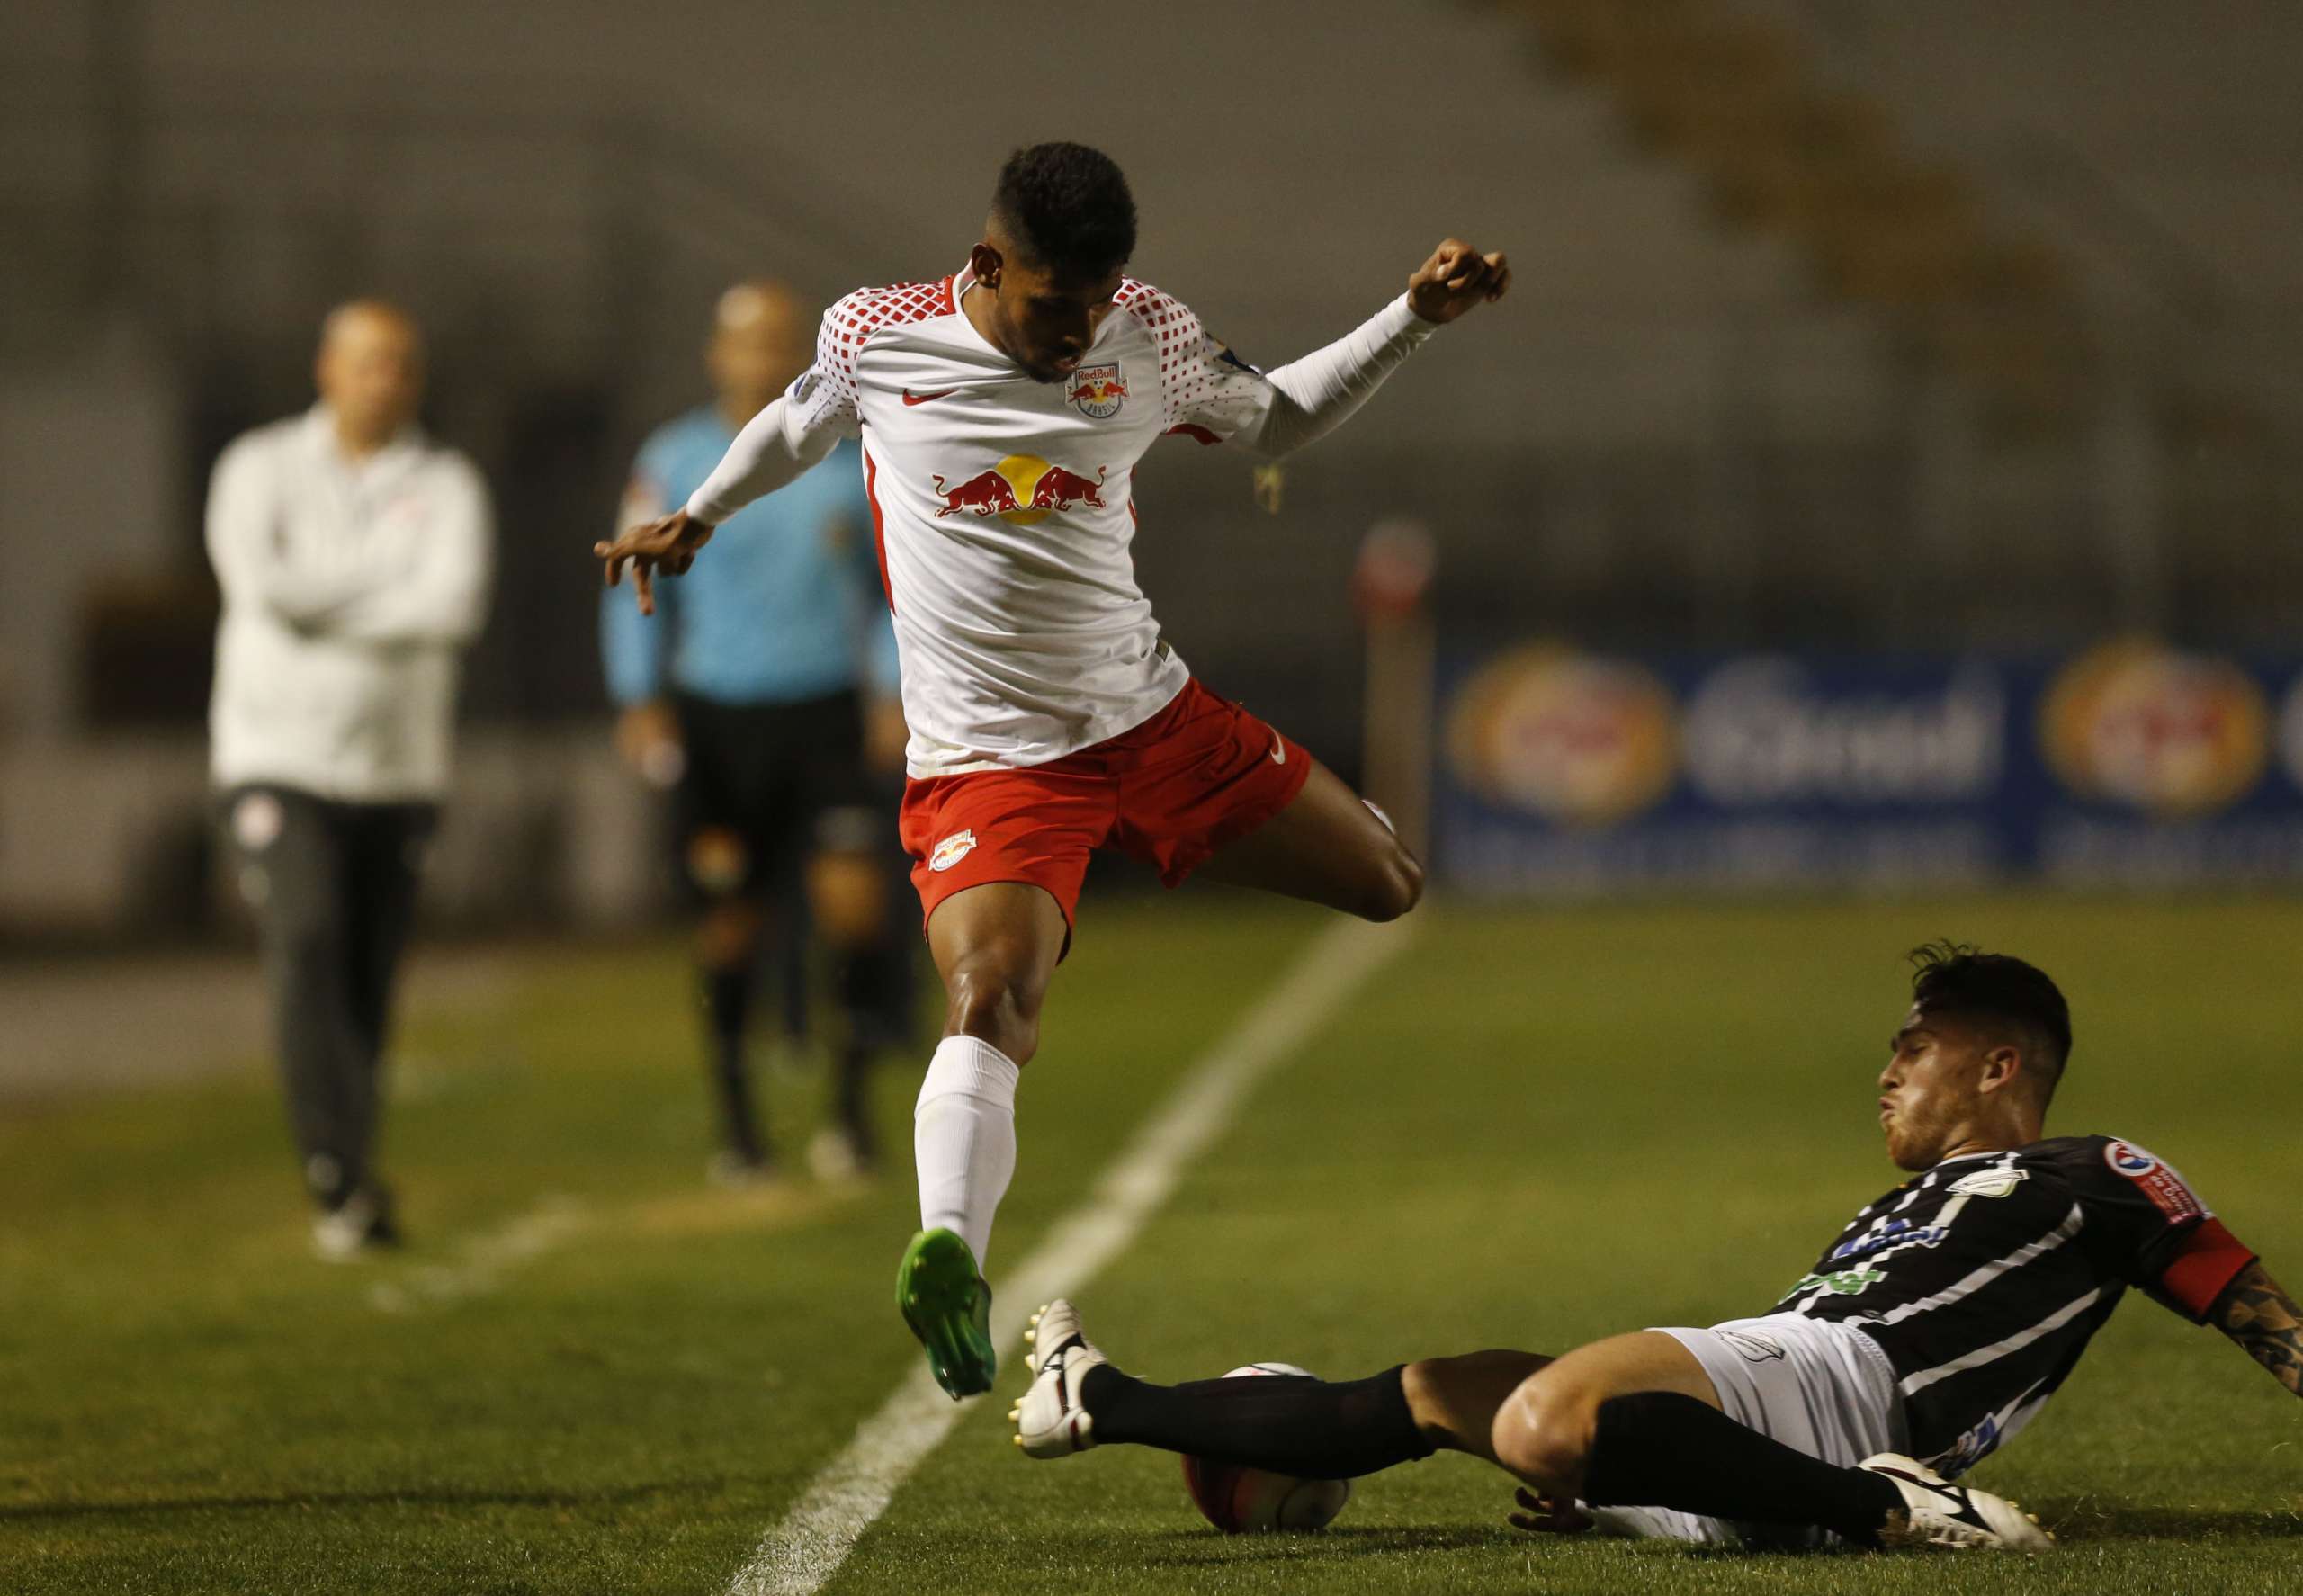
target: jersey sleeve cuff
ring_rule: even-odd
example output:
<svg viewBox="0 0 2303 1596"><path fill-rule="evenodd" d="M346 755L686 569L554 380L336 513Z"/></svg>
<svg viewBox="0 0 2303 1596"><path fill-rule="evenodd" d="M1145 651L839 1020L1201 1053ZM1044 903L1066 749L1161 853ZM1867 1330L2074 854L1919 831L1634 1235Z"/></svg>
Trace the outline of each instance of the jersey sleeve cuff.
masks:
<svg viewBox="0 0 2303 1596"><path fill-rule="evenodd" d="M2204 1322L2230 1282L2257 1259L2255 1253L2229 1232L2218 1218L2209 1216L2191 1230L2176 1255L2162 1272L2158 1289L2166 1301L2183 1311L2195 1322Z"/></svg>
<svg viewBox="0 0 2303 1596"><path fill-rule="evenodd" d="M1378 313L1376 320L1383 339L1403 338L1411 344L1419 344L1439 330L1439 324L1424 319L1413 311L1407 294L1403 292Z"/></svg>
<svg viewBox="0 0 2303 1596"><path fill-rule="evenodd" d="M684 507L690 520L715 529L728 518L729 513L703 498L700 489L696 494L691 496Z"/></svg>

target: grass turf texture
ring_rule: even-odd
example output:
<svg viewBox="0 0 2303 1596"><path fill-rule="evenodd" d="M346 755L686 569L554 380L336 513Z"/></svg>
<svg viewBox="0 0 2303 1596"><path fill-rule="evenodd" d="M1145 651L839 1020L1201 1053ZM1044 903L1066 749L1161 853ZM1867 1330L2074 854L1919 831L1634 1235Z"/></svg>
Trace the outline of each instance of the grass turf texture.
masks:
<svg viewBox="0 0 2303 1596"><path fill-rule="evenodd" d="M309 1258L275 1097L263 1075L21 1113L0 1128L0 1586L13 1592L713 1592L919 1355L886 1303L892 1267L915 1222L901 1147L918 1060L886 1071L877 1099L899 1172L876 1189L733 1198L700 1189L705 1118L679 956L537 954L500 1003L446 1024L412 1016L389 1149L416 1245L395 1260L336 1268ZM1345 1376L1417 1355L1502 1344L1555 1350L1615 1330L1760 1312L1891 1174L1880 1155L1869 1082L1902 1005L1900 948L1945 931L2027 955L2059 975L2074 1001L2079 1043L2053 1129L2123 1134L2174 1161L2278 1272L2303 1278L2303 1223L2293 1202L2303 1049L2296 978L2303 907L1980 900L1927 904L1431 912L1420 941L1268 1082L1114 1269L1079 1290L1090 1330L1125 1367L1169 1380L1276 1358ZM1191 1513L1171 1457L1118 1448L1052 1464L1020 1459L1001 1419L1026 1371L1010 1357L996 1388L904 1489L830 1587L835 1592L1922 1592L1937 1596L1949 1570L1927 1556L1764 1557L1519 1535L1502 1525L1510 1482L1469 1459L1441 1457L1362 1483L1340 1524L1319 1538L1221 1538ZM2040 1509L2066 1542L2050 1559L1958 1564L1962 1591L2263 1592L2303 1589L2303 1410L2220 1339L2134 1298L2043 1418L1975 1477ZM994 1285L1322 922L1289 907L1199 893L1089 917L1021 1097L1022 1166L990 1260ZM779 1081L775 1103L796 1148L815 1088Z"/></svg>

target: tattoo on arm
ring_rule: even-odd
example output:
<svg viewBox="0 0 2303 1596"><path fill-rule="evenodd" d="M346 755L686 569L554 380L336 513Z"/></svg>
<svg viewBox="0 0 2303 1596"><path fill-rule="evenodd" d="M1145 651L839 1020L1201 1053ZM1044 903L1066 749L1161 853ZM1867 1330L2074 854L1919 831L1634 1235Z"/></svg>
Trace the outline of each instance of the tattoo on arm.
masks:
<svg viewBox="0 0 2303 1596"><path fill-rule="evenodd" d="M2214 1321L2220 1329L2292 1393L2303 1397L2303 1311L2256 1262L2236 1276L2216 1304Z"/></svg>

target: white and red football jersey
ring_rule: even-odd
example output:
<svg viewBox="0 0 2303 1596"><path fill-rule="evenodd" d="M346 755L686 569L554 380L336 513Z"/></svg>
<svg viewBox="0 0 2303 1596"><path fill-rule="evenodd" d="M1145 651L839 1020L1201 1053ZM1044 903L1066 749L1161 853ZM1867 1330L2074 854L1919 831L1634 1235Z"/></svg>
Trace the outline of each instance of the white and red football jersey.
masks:
<svg viewBox="0 0 2303 1596"><path fill-rule="evenodd" d="M1210 444L1237 435L1259 439L1278 395L1269 380L1205 334L1191 310L1154 287L1127 278L1076 370L1059 381L1035 381L979 333L958 308L971 281L965 272L938 282L856 291L825 313L814 363L779 399L784 435L798 440L860 435L884 585L899 645L910 772L916 778L1048 762L1126 731L1160 711L1187 683L1187 668L1166 644L1133 571L1133 470L1158 437L1178 431ZM1398 345L1376 363L1387 368L1421 335L1402 299L1361 330L1367 347ZM688 506L697 518L716 524L730 511L706 483ZM1345 409L1381 378L1371 369L1339 407Z"/></svg>

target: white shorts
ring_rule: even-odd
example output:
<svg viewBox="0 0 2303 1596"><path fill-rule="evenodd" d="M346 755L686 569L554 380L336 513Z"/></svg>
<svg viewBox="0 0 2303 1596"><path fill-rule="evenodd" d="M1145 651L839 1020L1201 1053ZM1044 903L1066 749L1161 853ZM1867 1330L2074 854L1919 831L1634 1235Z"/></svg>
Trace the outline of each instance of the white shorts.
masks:
<svg viewBox="0 0 2303 1596"><path fill-rule="evenodd" d="M1729 1321L1707 1329L1660 1327L1692 1352L1709 1376L1725 1413L1741 1423L1824 1462L1849 1467L1881 1452L1903 1452L1908 1444L1895 1376L1885 1353L1868 1336L1845 1324L1788 1314ZM1803 1534L1773 1525L1746 1532L1732 1522L1661 1507L1591 1509L1600 1529L1619 1535L1710 1543L1821 1544L1834 1538L1817 1529Z"/></svg>

